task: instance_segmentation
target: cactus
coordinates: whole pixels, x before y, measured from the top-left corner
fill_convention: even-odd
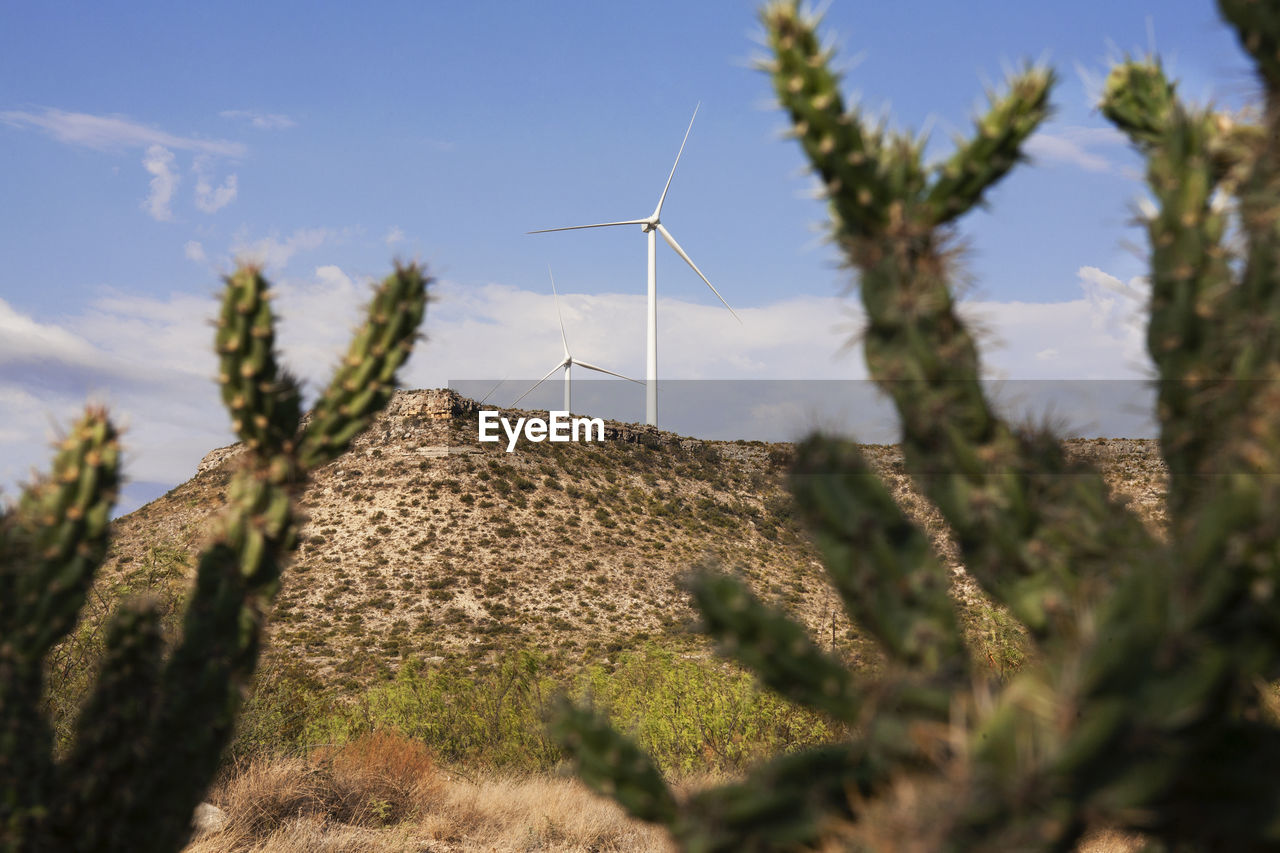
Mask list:
[[[1280,13],[1258,0],[1220,0],[1220,9],[1258,65],[1266,96],[1259,121],[1184,104],[1156,59],[1126,59],[1109,76],[1100,108],[1145,158],[1155,210],[1145,221],[1151,245],[1150,351],[1157,367],[1160,446],[1170,471],[1168,540],[1150,535],[1131,512],[1110,497],[1097,470],[1067,458],[1053,435],[1002,421],[982,391],[976,344],[954,311],[952,245],[957,222],[1020,160],[1024,143],[1048,113],[1052,73],[1035,67],[1016,72],[951,158],[935,166],[922,163],[923,140],[870,124],[844,101],[813,17],[791,0],[776,0],[761,12],[772,54],[764,67],[829,200],[834,240],[857,271],[868,322],[863,343],[869,370],[900,413],[905,467],[946,518],[970,575],[1027,630],[1032,654],[1018,673],[998,683],[969,670],[942,565],[850,442],[816,435],[799,445],[791,485],[847,613],[883,647],[888,663],[876,674],[844,672],[781,613],[758,601],[742,581],[712,572],[696,574],[689,585],[706,627],[724,652],[754,670],[769,687],[851,725],[851,741],[776,758],[735,784],[676,799],[630,742],[583,707],[563,714],[555,729],[587,780],[642,818],[662,823],[685,849],[700,851],[791,849],[828,843],[860,849],[1069,850],[1093,827],[1105,825],[1143,833],[1157,850],[1280,849],[1280,726],[1270,696],[1280,662],[1280,390]]]
[[[70,746],[55,755],[50,727],[40,710],[45,655],[73,626],[108,545],[108,518],[119,480],[119,439],[105,412],[91,407],[62,443],[50,474],[26,489],[16,506],[0,515],[0,851],[176,851],[187,841],[192,813],[216,771],[257,658],[264,616],[272,601],[284,563],[295,546],[299,522],[293,504],[310,471],[338,456],[388,401],[398,369],[408,357],[425,309],[428,279],[418,266],[399,266],[377,289],[366,321],[307,425],[302,425],[299,384],[277,366],[268,284],[255,267],[243,266],[227,278],[216,335],[220,386],[236,432],[250,451],[229,487],[228,506],[198,561],[194,588],[188,599],[181,635],[171,650],[164,649],[156,603],[146,598],[127,599],[111,617],[101,670],[81,710]]]

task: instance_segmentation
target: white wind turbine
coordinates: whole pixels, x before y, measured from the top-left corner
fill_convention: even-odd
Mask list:
[[[554,276],[548,267],[562,337],[563,359],[536,383],[517,398],[512,404],[512,408],[537,388],[557,371],[564,368],[564,411],[571,412],[571,370],[574,365],[620,378],[641,385],[640,381],[575,358],[571,354],[568,347],[562,315],[558,301],[558,293],[555,288]]]
[[[741,324],[741,320],[666,228],[661,224],[660,217],[663,205],[698,110],[696,107],[669,176],[654,211],[647,218],[532,231],[527,233],[540,233],[628,225],[640,225],[643,232],[647,234],[647,276],[648,304],[646,378],[646,423],[657,426],[657,302],[656,277],[656,235],[660,234],[675,252],[689,265]]]

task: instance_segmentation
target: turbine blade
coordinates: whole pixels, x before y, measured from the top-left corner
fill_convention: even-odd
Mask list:
[[[574,359],[573,363],[578,366],[617,377],[643,386],[644,382],[632,378],[580,360]]]
[[[618,226],[625,225],[641,225],[646,224],[648,220],[634,220],[600,223],[549,229],[544,229],[526,232],[528,234],[547,233],[592,228]]]
[[[661,211],[679,161],[691,130],[693,122],[700,107],[700,101],[696,106],[692,117],[681,145],[676,159],[654,213],[654,218],[660,217]]]
[[[698,275],[741,325],[741,319],[723,298],[716,289],[669,232],[662,224],[658,224],[656,227],[666,241]]]
[[[509,375],[501,380],[491,388],[487,394],[480,400],[478,405],[483,405],[509,377]]]
[[[565,366],[566,361],[562,361],[554,367],[541,379],[512,402],[511,406],[513,407],[531,393],[544,382],[549,378],[558,370]]]
[[[547,265],[553,291],[553,297],[555,300],[555,304],[562,334],[562,341],[565,357],[569,357],[569,352],[563,319],[558,300],[558,294],[555,287],[554,277],[551,271],[550,265]]]

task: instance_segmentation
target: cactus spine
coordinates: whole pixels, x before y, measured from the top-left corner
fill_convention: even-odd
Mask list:
[[[857,849],[1069,850],[1092,825],[1107,824],[1147,833],[1159,850],[1280,849],[1279,725],[1267,702],[1268,682],[1280,673],[1280,529],[1273,512],[1280,499],[1280,101],[1280,17],[1269,3],[1221,0],[1220,9],[1258,65],[1267,96],[1261,123],[1184,105],[1156,60],[1126,60],[1108,78],[1101,110],[1143,153],[1157,213],[1149,218],[1152,294],[1148,347],[1161,373],[1158,404],[1162,451],[1170,467],[1169,542],[1155,540],[1129,511],[1111,500],[1097,471],[1066,459],[1053,436],[1004,423],[983,394],[974,339],[953,310],[951,246],[957,221],[1018,163],[1024,143],[1047,115],[1052,73],[1031,67],[1014,75],[950,158],[932,167],[922,161],[923,140],[872,125],[845,104],[813,18],[791,0],[778,0],[761,12],[773,58],[765,65],[803,151],[827,191],[834,239],[860,275],[867,366],[900,413],[905,464],[952,529],[970,575],[1029,630],[1031,661],[1005,685],[969,673],[940,563],[850,443],[816,436],[799,446],[791,485],[849,615],[882,644],[890,664],[876,676],[846,673],[737,579],[704,572],[689,584],[709,634],[776,691],[855,725],[852,742],[776,758],[739,783],[676,800],[626,739],[580,708],[564,715],[557,730],[589,782],[616,795],[635,815],[663,823],[689,851],[789,849],[839,839]]]
[[[195,586],[187,605],[181,637],[166,657],[155,603],[144,598],[125,601],[111,619],[102,669],[80,713],[73,742],[64,756],[54,756],[49,726],[40,713],[43,657],[72,628],[88,588],[106,553],[109,512],[117,490],[119,451],[116,434],[104,412],[90,408],[62,445],[50,474],[26,490],[17,506],[0,517],[0,851],[174,851],[187,840],[192,813],[212,778],[258,655],[263,618],[273,599],[285,560],[296,545],[298,523],[292,502],[312,469],[337,457],[385,404],[393,389],[396,371],[409,355],[425,310],[428,277],[416,265],[398,267],[376,290],[367,319],[308,425],[303,428],[297,381],[277,367],[268,284],[256,268],[244,265],[226,280],[216,338],[222,396],[239,437],[251,451],[229,487],[228,505],[209,544],[198,557]]]

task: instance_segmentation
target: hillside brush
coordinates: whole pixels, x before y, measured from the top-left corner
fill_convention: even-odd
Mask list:
[[[58,750],[43,705],[46,657],[74,626],[108,550],[110,512],[121,480],[119,436],[103,410],[90,407],[61,443],[51,471],[24,490],[19,500],[0,515],[0,852],[11,853],[50,851],[176,852],[189,839],[192,815],[214,777],[258,656],[264,620],[299,532],[295,500],[312,470],[335,459],[386,404],[395,387],[395,374],[409,356],[425,311],[429,279],[417,265],[399,266],[376,290],[365,321],[304,427],[299,383],[277,365],[269,285],[257,268],[245,265],[226,278],[215,341],[222,398],[247,452],[228,489],[228,504],[197,561],[196,579],[188,598],[180,636],[170,649],[163,642],[159,601],[145,597],[127,598],[110,618],[101,668],[80,712],[68,747]]]
[[[1157,536],[1109,492],[1096,469],[1066,457],[1056,436],[1003,420],[982,388],[978,346],[955,306],[957,226],[1023,158],[1027,141],[1050,113],[1051,71],[1030,66],[1014,73],[947,159],[926,165],[924,138],[889,130],[846,103],[815,16],[784,0],[761,10],[771,55],[764,65],[792,128],[829,201],[832,239],[858,274],[867,368],[899,413],[905,468],[946,520],[968,573],[994,602],[1025,627],[1031,653],[1016,674],[1000,679],[969,667],[946,567],[850,441],[814,435],[799,446],[790,483],[850,619],[878,642],[888,662],[873,673],[849,671],[736,577],[703,571],[689,583],[706,629],[723,650],[777,692],[850,725],[851,741],[780,756],[735,783],[677,799],[642,752],[587,706],[564,713],[555,727],[588,783],[615,796],[635,816],[663,824],[682,847],[693,852],[792,849],[970,850],[1072,850],[1089,831],[1103,826],[1142,834],[1154,850],[1280,850],[1280,722],[1275,711],[1275,682],[1280,673],[1280,255],[1280,12],[1273,2],[1222,0],[1219,9],[1257,65],[1265,101],[1255,116],[1185,104],[1155,57],[1126,59],[1107,78],[1099,108],[1146,160],[1151,293],[1147,346],[1158,372],[1156,416],[1169,477],[1167,532]]]

